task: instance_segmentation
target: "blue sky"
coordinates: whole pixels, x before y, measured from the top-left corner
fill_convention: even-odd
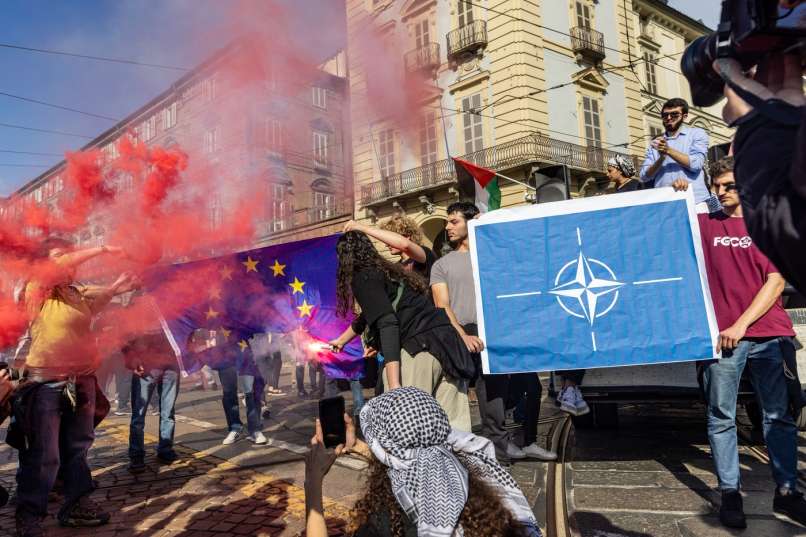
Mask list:
[[[3,0],[0,43],[135,60],[150,63],[186,67],[195,65],[232,38],[232,33],[221,28],[226,11],[239,3],[234,0],[66,0]],[[122,118],[165,89],[183,73],[177,71],[112,63],[14,50],[0,47],[0,91],[69,107],[113,118]],[[0,127],[0,195],[7,195],[60,160],[64,151],[79,148],[88,139]],[[279,0],[284,4],[294,6],[301,44],[325,56],[344,46],[343,2],[339,0]],[[115,122],[25,102],[0,95],[0,123],[69,132],[95,137]],[[714,0],[671,0],[671,5],[714,28],[718,19],[719,3]],[[16,154],[4,151],[23,151],[49,154],[45,155]]]

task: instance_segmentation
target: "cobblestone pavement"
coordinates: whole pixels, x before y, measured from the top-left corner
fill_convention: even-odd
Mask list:
[[[304,529],[304,456],[312,431],[317,401],[300,399],[296,394],[270,398],[271,417],[265,420],[263,429],[270,442],[267,446],[256,446],[244,439],[231,446],[220,445],[226,433],[219,391],[193,390],[189,384],[182,389],[177,406],[176,448],[181,460],[171,465],[160,464],[152,454],[147,457],[148,471],[135,476],[127,471],[128,416],[110,416],[99,426],[89,462],[99,486],[92,497],[113,515],[110,523],[102,528],[79,530],[59,527],[54,519],[62,498],[56,493],[52,493],[46,525],[49,536],[140,537],[209,537],[223,535],[271,536],[300,534]],[[364,463],[356,459],[340,459],[325,480],[325,508],[331,535],[343,535],[350,507],[362,491]],[[543,466],[540,462],[514,465],[512,471],[521,483],[531,502],[537,502],[543,481]],[[0,483],[13,492],[17,452],[0,443]],[[13,504],[0,509],[0,536],[14,535]],[[149,415],[146,421],[146,449],[151,451],[156,445],[158,417]],[[292,368],[285,368],[280,385],[290,387]],[[478,428],[478,416],[474,409],[474,420]],[[344,395],[350,406],[348,390]]]

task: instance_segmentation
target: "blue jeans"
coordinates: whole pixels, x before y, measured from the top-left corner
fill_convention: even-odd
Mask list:
[[[363,388],[359,380],[350,380],[349,382],[353,400],[353,416],[357,417],[365,403],[363,392]],[[338,385],[336,379],[327,379],[325,387],[325,397],[334,397],[339,395]]]
[[[74,410],[63,395],[64,384],[44,384],[31,397],[31,429],[33,433],[29,438],[30,443],[27,448],[19,452],[19,467],[17,473],[17,512],[42,517],[47,515],[48,495],[52,488],[61,464],[64,481],[64,492],[65,502],[63,510],[69,509],[78,499],[91,493],[93,489],[91,474],[87,461],[87,454],[94,441],[94,425],[96,382],[95,376],[81,376],[76,381],[76,405]]]
[[[789,402],[783,366],[783,357],[780,338],[741,340],[733,351],[723,350],[723,359],[705,365],[704,376],[704,387],[708,408],[708,434],[721,490],[740,489],[740,476],[735,419],[738,388],[745,364],[749,365],[752,384],[763,415],[763,433],[768,450],[773,478],[779,487],[797,488],[797,428],[789,410]]]
[[[175,428],[175,406],[180,386],[179,372],[174,369],[151,369],[144,378],[132,374],[131,400],[132,404],[132,415],[130,424],[129,447],[129,459],[137,459],[145,457],[144,440],[145,417],[155,389],[158,394],[158,404],[160,417],[159,428],[159,440],[157,448],[158,454],[167,454],[173,452],[173,443]]]
[[[223,391],[222,402],[227,423],[228,430],[239,432],[243,430],[243,424],[241,420],[238,396],[238,385],[239,379],[243,388],[246,401],[247,413],[247,424],[249,435],[261,430],[260,415],[260,407],[253,393],[254,381],[254,376],[248,375],[239,375],[235,366],[222,369],[218,371]]]

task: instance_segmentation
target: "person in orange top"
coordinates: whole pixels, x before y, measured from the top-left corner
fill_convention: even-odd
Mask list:
[[[124,273],[110,286],[79,286],[73,282],[77,266],[102,254],[124,255],[121,248],[106,246],[73,251],[69,242],[58,238],[45,239],[37,254],[36,276],[26,286],[24,300],[30,316],[31,345],[26,363],[28,380],[37,384],[27,398],[29,420],[24,426],[27,442],[19,454],[19,470],[17,474],[17,502],[16,517],[17,535],[26,537],[42,535],[41,521],[47,514],[48,495],[55,482],[60,463],[65,477],[64,489],[65,503],[57,516],[61,525],[75,527],[98,526],[107,523],[110,516],[88,498],[93,488],[86,454],[93,443],[97,381],[94,374],[99,362],[94,337],[90,330],[93,316],[103,309],[114,296],[134,289],[138,284],[132,275]]]

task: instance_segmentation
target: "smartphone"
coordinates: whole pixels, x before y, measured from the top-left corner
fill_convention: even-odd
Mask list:
[[[322,399],[319,402],[319,417],[323,433],[323,438],[325,447],[330,448],[346,443],[346,429],[344,420],[345,406],[345,399],[341,396]]]

